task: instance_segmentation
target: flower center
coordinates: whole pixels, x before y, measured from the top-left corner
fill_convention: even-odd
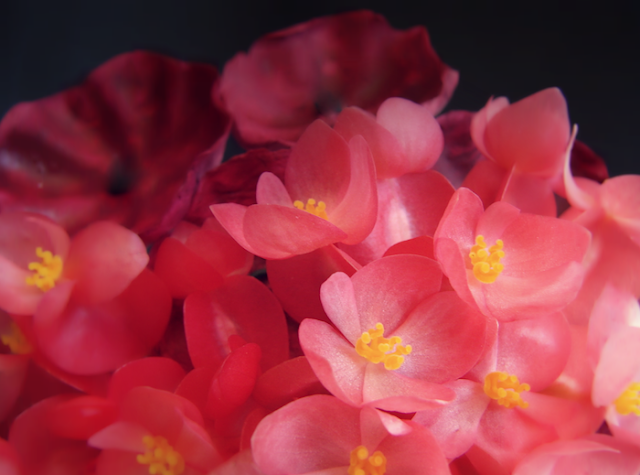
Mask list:
[[[640,417],[640,382],[632,382],[627,388],[615,401],[615,407],[618,413],[622,415],[628,415],[632,413]]]
[[[484,393],[493,399],[497,400],[498,404],[507,408],[511,408],[518,406],[524,409],[528,408],[528,403],[522,400],[520,396],[521,391],[530,391],[530,386],[525,383],[521,384],[516,375],[510,375],[505,372],[492,372],[485,377],[484,388]]]
[[[36,254],[41,260],[41,262],[31,262],[28,266],[29,270],[34,271],[33,275],[26,278],[27,285],[34,285],[45,292],[51,289],[55,286],[55,282],[60,278],[63,268],[62,258],[58,255],[54,255],[49,251],[45,251],[40,247],[36,247]]]
[[[504,269],[504,265],[500,263],[500,259],[504,257],[503,245],[503,241],[498,239],[495,245],[490,247],[487,251],[487,246],[482,235],[478,235],[475,240],[476,244],[471,249],[469,256],[472,262],[474,275],[480,282],[487,283],[493,283],[497,277]]]
[[[390,338],[383,338],[384,328],[382,323],[377,323],[375,328],[363,333],[356,343],[356,349],[357,353],[372,362],[377,364],[383,362],[386,370],[394,370],[400,368],[404,361],[404,355],[410,354],[413,348],[409,345],[403,346],[401,337],[393,336]]]
[[[348,475],[384,475],[386,471],[386,458],[381,451],[376,451],[370,456],[366,447],[362,445],[351,451],[350,456],[350,465],[348,471]]]
[[[141,465],[149,464],[149,474],[154,475],[180,475],[185,470],[185,465],[183,457],[169,445],[167,440],[163,437],[143,436],[143,442],[147,449],[145,453],[137,455],[136,459]]]
[[[293,203],[294,207],[307,212],[324,219],[328,221],[328,217],[326,211],[326,204],[322,201],[317,202],[312,198],[308,198],[306,205],[301,201],[297,200]]]
[[[11,353],[20,355],[29,354],[33,351],[33,349],[29,342],[16,324],[12,322],[8,333],[0,335],[0,339],[4,345],[9,346]]]

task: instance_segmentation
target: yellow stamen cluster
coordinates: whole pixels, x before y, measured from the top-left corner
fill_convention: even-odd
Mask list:
[[[366,447],[362,445],[351,451],[350,456],[350,466],[348,470],[348,475],[384,475],[386,471],[386,458],[381,451],[376,451],[370,456]]]
[[[34,285],[45,292],[53,288],[56,282],[61,276],[63,268],[62,258],[58,255],[54,255],[49,251],[45,251],[40,247],[36,247],[36,254],[41,260],[41,262],[31,262],[28,266],[28,270],[35,271],[33,275],[26,278],[27,285]]]
[[[401,346],[402,340],[399,336],[395,336],[388,338],[383,337],[384,331],[383,323],[377,323],[375,328],[363,333],[356,343],[356,351],[361,356],[376,364],[382,362],[387,370],[394,370],[400,368],[404,361],[404,355],[410,354],[412,350],[411,345]]]
[[[627,388],[614,402],[617,412],[623,415],[635,414],[636,416],[640,416],[640,382],[632,382]]]
[[[314,199],[310,198],[307,201],[306,205],[301,201],[297,200],[293,202],[294,207],[307,212],[324,219],[327,220],[328,218],[326,211],[326,204],[322,201],[316,202]]]
[[[503,245],[503,241],[498,239],[495,245],[490,247],[487,251],[487,246],[482,235],[477,235],[475,242],[476,244],[472,247],[469,254],[473,267],[474,276],[481,282],[486,283],[493,283],[497,277],[504,269],[504,265],[500,263],[500,259],[504,257]]]
[[[12,354],[20,354],[18,355],[30,354],[34,349],[16,324],[12,322],[8,333],[0,335],[0,339],[4,345],[8,345]]]
[[[485,377],[484,388],[485,394],[491,398],[497,400],[498,404],[507,408],[511,408],[518,406],[524,409],[528,408],[528,403],[522,400],[520,393],[523,391],[530,391],[530,386],[525,383],[521,384],[516,375],[510,375],[505,372],[492,372]]]
[[[144,465],[149,464],[149,474],[154,475],[180,475],[185,470],[185,465],[183,457],[169,445],[168,441],[163,437],[143,436],[143,442],[147,449],[145,453],[137,455],[136,459],[138,463]]]

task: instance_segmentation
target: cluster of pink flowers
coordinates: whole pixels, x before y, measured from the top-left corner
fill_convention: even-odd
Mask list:
[[[121,55],[92,72],[83,84],[44,100],[14,106],[0,124],[0,471],[7,475],[97,474],[205,475],[630,474],[640,474],[640,176],[608,177],[603,161],[576,139],[562,92],[546,89],[512,104],[504,97],[490,98],[483,110],[440,113],[457,85],[458,74],[435,55],[424,27],[397,32],[379,15],[362,11],[314,20],[262,38],[250,50],[231,59],[220,76],[214,68],[140,52]],[[221,161],[230,135],[248,152]]]

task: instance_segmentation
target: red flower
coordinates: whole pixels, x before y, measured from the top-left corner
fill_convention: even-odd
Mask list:
[[[229,118],[210,102],[210,90],[217,78],[217,71],[211,66],[185,63],[143,51],[120,55],[92,72],[81,85],[42,100],[20,104],[10,110],[0,124],[0,207],[5,210],[26,210],[39,212],[52,218],[72,234],[96,220],[109,219],[129,227],[148,241],[168,232],[187,212],[201,175],[220,162],[229,127]]]
[[[380,104],[389,97],[404,97],[418,103],[425,103],[434,115],[444,107],[457,85],[458,73],[442,63],[432,48],[426,30],[420,26],[403,32],[392,29],[383,17],[370,11],[358,11],[314,20],[263,37],[254,44],[248,54],[238,53],[225,67],[216,97],[231,113],[236,121],[235,126],[242,142],[253,145],[279,141],[294,142],[314,119],[322,118],[330,123],[344,106],[356,106],[374,113]]]

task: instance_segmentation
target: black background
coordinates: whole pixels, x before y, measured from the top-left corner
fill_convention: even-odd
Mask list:
[[[116,54],[137,49],[147,49],[182,59],[210,63],[220,67],[237,52],[248,49],[252,42],[264,34],[322,15],[367,8],[383,14],[395,28],[403,29],[418,25],[426,25],[435,49],[445,62],[460,72],[460,84],[447,109],[477,110],[483,106],[491,95],[504,95],[514,101],[550,86],[560,86],[568,101],[571,120],[580,126],[579,137],[606,159],[611,175],[640,172],[640,156],[637,150],[640,126],[640,86],[639,43],[640,18],[629,2],[519,2],[499,3],[487,1],[465,2],[424,0],[412,3],[388,0],[383,2],[341,1],[308,2],[276,1],[251,2],[242,0],[216,1],[91,1],[50,0],[46,1],[0,0],[0,116],[17,102],[41,98],[76,84],[91,70]]]

